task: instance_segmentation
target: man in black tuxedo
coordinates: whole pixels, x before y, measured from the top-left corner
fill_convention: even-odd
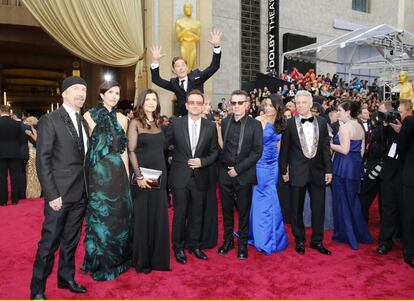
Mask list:
[[[371,122],[369,110],[366,108],[362,108],[361,110],[360,117],[358,120],[364,129],[365,135],[365,141],[367,141],[367,139],[368,135],[372,128],[372,124]]]
[[[0,206],[7,206],[8,194],[8,189],[7,180],[8,172],[10,172],[11,184],[11,197],[13,205],[17,204],[20,198],[19,193],[19,183],[18,178],[20,164],[19,160],[21,135],[21,128],[20,123],[14,120],[10,116],[10,106],[4,105],[0,105]]]
[[[280,171],[285,182],[290,182],[291,218],[292,230],[296,243],[296,251],[300,254],[305,254],[305,230],[303,222],[303,217],[304,201],[306,189],[309,190],[311,200],[312,218],[312,233],[310,247],[317,250],[323,254],[329,255],[332,253],[324,247],[322,243],[323,239],[325,204],[325,186],[329,184],[332,180],[332,171],[330,149],[330,138],[328,132],[326,120],[318,116],[312,116],[310,110],[312,106],[312,95],[306,91],[299,91],[295,97],[297,109],[300,115],[288,120],[285,132],[283,133],[280,157]]]
[[[184,250],[184,245],[188,246],[190,253],[193,253],[199,259],[206,260],[207,256],[200,248],[201,233],[203,212],[203,204],[205,201],[207,191],[210,186],[209,166],[214,163],[218,156],[218,144],[216,126],[202,117],[204,106],[204,97],[200,90],[194,90],[188,93],[186,105],[189,115],[183,117],[174,119],[167,132],[166,140],[168,145],[174,145],[174,150],[171,165],[169,179],[169,183],[172,187],[174,212],[172,226],[172,242],[176,260],[180,263],[185,264],[187,260]],[[188,223],[188,241],[185,241],[186,224]],[[191,216],[188,216],[187,212],[191,212]]]
[[[86,81],[79,77],[68,77],[62,83],[62,89],[63,105],[58,109],[40,118],[38,126],[37,153],[36,160],[38,176],[44,193],[45,205],[44,213],[45,217],[42,230],[42,236],[38,244],[38,248],[34,264],[31,286],[31,299],[46,299],[44,294],[47,278],[52,270],[55,252],[60,245],[58,276],[58,288],[68,289],[75,293],[85,293],[86,289],[75,281],[75,253],[81,234],[81,227],[85,211],[87,199],[86,190],[86,179],[84,169],[84,160],[87,147],[87,126],[80,115],[80,111],[86,99]]]
[[[238,250],[237,257],[240,259],[248,259],[247,243],[249,224],[249,220],[252,197],[252,186],[257,184],[256,169],[256,163],[261,157],[263,145],[263,130],[260,122],[247,115],[246,112],[248,105],[248,93],[242,90],[237,90],[232,93],[230,102],[234,113],[222,120],[221,129],[223,140],[222,150],[220,158],[219,176],[220,194],[222,205],[224,232],[224,244],[217,250],[220,255],[227,254],[230,250],[234,248],[233,236],[234,226],[234,207],[237,208],[239,219],[239,231]]]
[[[402,234],[403,249],[405,262],[411,267],[414,268],[414,206],[413,198],[414,192],[414,117],[407,114],[404,119],[402,125],[397,146],[397,151],[402,167],[403,165],[402,174],[402,189],[401,212]]]
[[[220,46],[221,36],[221,32],[217,31],[212,31],[210,40],[208,42],[214,46],[214,51],[212,60],[210,66],[203,70],[196,69],[188,73],[187,63],[182,57],[175,57],[172,61],[172,72],[178,76],[173,78],[168,81],[160,77],[159,64],[160,66],[160,59],[165,55],[161,53],[161,47],[153,46],[151,49],[153,60],[152,58],[151,70],[152,82],[157,85],[165,89],[175,93],[177,104],[177,112],[178,116],[182,116],[187,115],[186,100],[187,91],[191,91],[197,89],[204,93],[204,83],[220,68],[221,50]]]
[[[380,176],[383,163],[386,154],[384,154],[384,132],[384,127],[383,123],[377,120],[378,113],[386,113],[387,109],[388,103],[383,101],[378,108],[378,112],[373,114],[369,127],[369,131],[366,137],[365,144],[364,161],[365,171],[361,185],[361,188],[359,196],[361,203],[362,212],[368,225],[370,208],[376,197],[378,194],[380,217],[381,215],[381,207],[382,199],[380,191],[381,191],[381,184],[382,180]]]
[[[20,144],[19,159],[19,170],[18,174],[19,182],[19,199],[25,199],[26,197],[27,180],[26,175],[26,166],[29,159],[29,150],[28,146],[29,136],[24,132],[27,130],[31,131],[31,127],[23,123],[23,119],[24,115],[23,111],[21,109],[17,109],[13,111],[13,119],[19,122],[21,126]]]

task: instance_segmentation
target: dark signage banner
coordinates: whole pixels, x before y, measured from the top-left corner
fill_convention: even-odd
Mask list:
[[[279,73],[279,0],[269,0],[268,3],[268,67],[271,69],[275,69],[276,73]]]

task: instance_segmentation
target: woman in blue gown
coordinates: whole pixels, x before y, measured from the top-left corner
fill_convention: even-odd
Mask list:
[[[363,127],[358,123],[357,118],[359,110],[359,106],[356,102],[346,101],[339,105],[339,119],[345,123],[340,126],[338,135],[335,136],[331,145],[332,150],[335,152],[333,160],[333,181],[332,185],[333,199],[334,232],[332,238],[334,241],[348,243],[354,250],[358,249],[358,243],[371,243],[372,239],[362,213],[360,202],[358,195],[360,190],[362,172],[363,172],[362,158],[364,149],[364,141],[365,133]]]
[[[268,255],[272,253],[281,251],[287,247],[288,241],[278,197],[277,191],[279,146],[284,125],[284,121],[279,104],[283,102],[279,95],[276,99],[272,100],[268,97],[263,100],[265,114],[256,118],[262,123],[263,133],[263,152],[261,157],[256,166],[258,184],[254,187],[253,191],[252,204],[250,212],[250,221],[248,243]]]

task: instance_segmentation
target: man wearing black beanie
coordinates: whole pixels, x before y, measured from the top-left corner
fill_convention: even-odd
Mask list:
[[[45,217],[42,229],[42,235],[38,245],[31,283],[31,299],[46,299],[44,294],[47,278],[52,270],[55,252],[60,245],[58,276],[58,287],[76,293],[85,293],[86,289],[75,281],[75,253],[81,234],[81,227],[87,202],[86,179],[84,173],[84,159],[87,148],[88,131],[80,113],[86,98],[86,81],[80,77],[71,76],[62,81],[62,91],[63,105],[58,109],[41,117],[38,124],[37,155],[36,159],[38,176],[42,187],[45,201],[44,213]]]

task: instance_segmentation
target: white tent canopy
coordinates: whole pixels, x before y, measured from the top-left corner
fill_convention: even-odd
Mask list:
[[[351,69],[358,68],[358,69],[371,68],[383,69],[383,68],[400,70],[414,67],[414,34],[407,31],[390,26],[390,25],[384,24],[372,27],[363,27],[331,40],[312,44],[284,53],[283,58],[315,63],[316,62],[322,62],[345,65]],[[354,55],[359,47],[371,47],[373,56],[362,61]],[[342,51],[345,55],[337,56],[338,51]]]

